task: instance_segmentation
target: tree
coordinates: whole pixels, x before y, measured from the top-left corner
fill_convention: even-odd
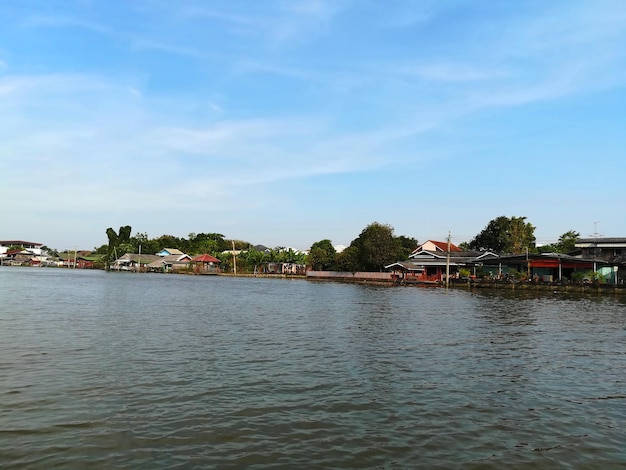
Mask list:
[[[340,271],[349,272],[355,272],[361,270],[359,258],[359,249],[355,246],[351,245],[344,250],[336,255],[336,269]]]
[[[309,264],[313,270],[319,271],[322,270],[326,271],[335,269],[335,265],[336,251],[329,238],[313,243],[310,249],[309,256]]]
[[[500,216],[490,221],[485,228],[470,241],[470,247],[475,250],[484,251],[494,251],[499,253],[503,253],[506,251],[507,241],[505,234],[508,228],[510,220],[504,216]]]
[[[389,264],[396,260],[397,249],[398,245],[393,234],[393,228],[389,225],[373,222],[366,227],[361,233],[358,238],[353,241],[351,245],[355,247],[358,251],[358,256],[359,266],[362,270],[371,271],[382,271],[385,265]]]
[[[472,249],[472,248],[469,242],[464,241],[457,246],[463,251],[471,251]]]
[[[575,250],[575,245],[577,241],[580,237],[580,233],[573,230],[569,230],[561,235],[558,241],[558,245],[561,253],[567,253]]]
[[[474,250],[485,251],[494,251],[500,253],[522,254],[527,248],[531,251],[534,251],[535,243],[534,226],[526,221],[526,217],[513,217],[499,216],[489,222],[487,226],[469,243],[469,247]]]
[[[153,254],[160,250],[156,241],[149,238],[147,233],[137,233],[131,240],[132,247],[131,251],[136,252],[140,252],[146,254]]]
[[[164,234],[154,240],[154,244],[153,247],[155,247],[154,252],[155,253],[167,248],[172,248],[179,249],[182,251],[186,251],[185,240],[172,235],[166,235]]]
[[[202,253],[209,253],[213,254],[233,248],[228,246],[223,234],[215,233],[198,233],[200,234],[190,233],[189,236],[188,248],[184,251],[197,254]]]
[[[241,254],[241,258],[246,260],[247,264],[256,268],[260,265],[264,263],[267,257],[267,253],[257,250],[251,247],[246,251]]]
[[[406,260],[416,247],[417,247],[418,243],[417,239],[411,237],[401,236],[395,237],[397,251],[395,257],[396,260]]]
[[[118,234],[113,228],[110,227],[106,229],[106,233],[109,241],[107,249],[106,264],[108,270],[111,261],[113,261],[118,247],[123,244],[129,243],[132,229],[130,225],[120,227]]]
[[[535,247],[535,238],[534,233],[535,227],[531,224],[526,222],[526,217],[511,217],[508,235],[508,239],[510,246],[510,252],[514,254],[520,254],[527,250],[534,251]]]
[[[573,230],[569,230],[561,235],[556,243],[541,246],[538,250],[542,253],[567,253],[575,250],[575,245],[576,241],[580,238],[580,233]]]

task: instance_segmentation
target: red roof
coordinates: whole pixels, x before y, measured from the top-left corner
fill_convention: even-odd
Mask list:
[[[442,250],[442,251],[447,252],[448,248],[448,246],[447,242],[442,242],[440,241],[428,240],[432,243]],[[450,244],[450,252],[461,252],[462,250],[457,246],[451,243]]]
[[[218,263],[221,261],[220,260],[208,254],[202,254],[192,259],[191,262],[201,262],[208,263],[212,262],[214,263]]]

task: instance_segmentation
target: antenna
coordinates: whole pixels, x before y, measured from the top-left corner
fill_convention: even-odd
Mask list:
[[[590,235],[593,238],[597,238],[601,236],[602,235],[597,232],[597,224],[601,223],[598,221],[594,221],[594,233]]]

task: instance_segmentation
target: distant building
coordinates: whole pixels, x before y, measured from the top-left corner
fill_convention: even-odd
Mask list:
[[[600,259],[612,263],[626,263],[626,237],[603,238],[599,237],[597,238],[581,238],[576,241],[575,247],[581,250],[581,256],[584,258]]]
[[[178,256],[185,255],[183,252],[177,249],[171,248],[165,248],[155,254],[162,257],[176,255]]]
[[[413,258],[423,252],[436,253],[448,253],[448,242],[436,241],[432,240],[428,240],[423,243],[413,250],[409,258]],[[463,250],[450,242],[449,246],[449,250],[452,254],[452,252],[462,252]]]
[[[31,242],[20,240],[0,240],[0,256],[5,256],[10,247],[21,247],[22,250],[25,250],[35,255],[40,256],[43,254],[42,248],[44,245],[40,243]]]

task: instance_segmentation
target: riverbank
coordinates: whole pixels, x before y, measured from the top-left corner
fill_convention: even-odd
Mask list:
[[[469,289],[496,289],[519,290],[558,292],[570,292],[626,295],[626,286],[622,285],[583,283],[552,283],[530,282],[500,282],[475,280],[468,282],[451,282],[449,287]]]
[[[592,293],[612,295],[626,295],[626,285],[591,283],[554,283],[532,282],[487,280],[478,279],[462,280],[452,279],[448,287],[471,290],[478,289],[525,290],[552,292],[565,292]],[[382,272],[354,272],[307,271],[306,280],[351,282],[356,283],[375,283],[392,286],[446,287],[443,282],[435,281],[410,281],[394,279],[390,273]]]

